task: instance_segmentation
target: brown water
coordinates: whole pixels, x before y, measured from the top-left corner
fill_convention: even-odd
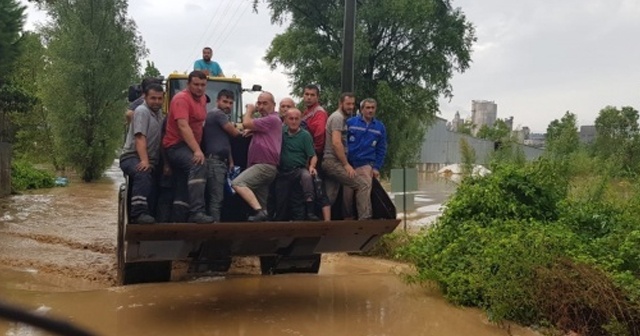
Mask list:
[[[0,201],[0,298],[48,315],[67,319],[103,335],[505,335],[535,335],[531,331],[518,327],[502,328],[489,323],[480,310],[454,307],[446,303],[436,291],[406,285],[397,273],[409,271],[406,266],[386,261],[342,255],[325,255],[319,275],[260,276],[256,259],[246,258],[235,262],[232,275],[225,277],[213,277],[184,282],[115,287],[115,241],[117,209],[117,185],[120,181],[118,170],[113,166],[102,183],[88,184],[73,181],[69,187],[15,196]],[[45,335],[31,327],[0,321],[0,335]]]

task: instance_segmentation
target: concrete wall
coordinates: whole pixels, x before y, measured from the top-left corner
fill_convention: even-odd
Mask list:
[[[462,163],[462,157],[460,151],[460,141],[464,138],[475,151],[476,155],[476,163],[481,164],[487,164],[489,161],[494,150],[494,144],[492,141],[481,139],[455,132],[449,131],[446,126],[446,119],[437,118],[433,125],[427,130],[421,150],[420,157],[418,164],[418,170],[423,171],[432,172],[450,164]],[[528,146],[520,145],[528,161],[533,160],[539,157],[543,152],[542,150]]]
[[[8,196],[11,192],[11,153],[12,149],[10,143],[0,142],[0,197]]]

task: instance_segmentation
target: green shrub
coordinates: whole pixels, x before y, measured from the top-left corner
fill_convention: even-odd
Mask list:
[[[49,188],[54,187],[54,183],[55,179],[54,175],[49,172],[35,168],[33,165],[28,162],[20,160],[13,160],[11,167],[11,176],[12,192],[17,192],[29,189]]]
[[[614,333],[622,335],[640,335],[640,274],[640,193],[629,196],[627,190],[617,191],[607,176],[584,177],[587,171],[575,168],[568,162],[544,158],[530,164],[510,163],[495,164],[491,175],[464,179],[456,192],[447,203],[447,208],[435,225],[409,241],[400,251],[401,256],[415,264],[417,273],[411,280],[420,283],[437,283],[448,299],[458,304],[484,308],[494,322],[508,319],[527,324],[541,325],[547,322],[562,330],[573,330],[585,335]]]

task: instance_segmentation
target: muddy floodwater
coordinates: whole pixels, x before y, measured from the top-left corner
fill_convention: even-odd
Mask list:
[[[0,200],[0,300],[16,304],[36,312],[69,320],[101,335],[405,335],[536,335],[532,331],[515,326],[497,326],[489,322],[480,310],[455,307],[446,303],[437,291],[407,285],[399,274],[411,270],[406,266],[382,260],[343,255],[324,255],[319,275],[294,275],[260,276],[257,259],[247,258],[235,261],[230,274],[224,277],[208,277],[182,282],[115,287],[115,244],[117,209],[117,188],[121,180],[119,169],[112,167],[101,182],[87,185],[74,180],[68,187],[28,193]],[[31,327],[0,320],[0,336],[47,335]],[[429,184],[423,181],[420,187],[428,189]],[[429,197],[423,195],[420,203]]]

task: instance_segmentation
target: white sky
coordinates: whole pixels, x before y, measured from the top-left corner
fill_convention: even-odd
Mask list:
[[[494,100],[498,105],[498,117],[515,116],[514,125],[530,126],[534,132],[544,132],[550,121],[560,117],[568,110],[576,114],[580,124],[592,124],[600,109],[607,105],[640,107],[640,0],[454,0],[454,6],[460,7],[475,26],[478,40],[475,46],[470,69],[463,74],[456,74],[452,82],[454,98],[450,101],[441,100],[441,117],[451,120],[457,109],[463,117],[470,115],[471,99]],[[201,48],[206,45],[214,49],[214,59],[220,63],[226,75],[235,75],[242,78],[245,86],[257,83],[280,99],[290,93],[289,81],[283,69],[270,70],[262,58],[273,37],[283,31],[283,27],[271,25],[268,9],[262,4],[257,15],[251,11],[251,0],[130,0],[129,13],[134,19],[150,53],[149,57],[163,74],[191,69],[194,60],[201,57]],[[20,0],[29,5],[26,29],[32,29],[47,18],[31,4]]]

